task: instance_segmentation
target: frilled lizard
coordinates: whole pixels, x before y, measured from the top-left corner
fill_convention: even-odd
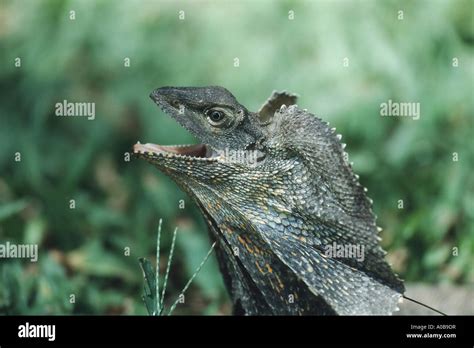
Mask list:
[[[396,310],[404,292],[404,286],[384,259],[385,253],[379,245],[378,229],[371,208],[371,202],[352,170],[339,135],[325,122],[295,105],[296,95],[274,92],[258,112],[252,112],[238,102],[229,91],[221,87],[163,87],[152,92],[151,97],[159,107],[200,140],[203,144],[167,146],[137,143],[134,147],[135,154],[151,163],[174,180],[196,202],[205,218],[212,238],[217,241],[217,256],[226,286],[233,301],[235,314],[255,315],[276,314],[284,315],[389,314]],[[363,251],[363,258],[346,252],[353,247]]]

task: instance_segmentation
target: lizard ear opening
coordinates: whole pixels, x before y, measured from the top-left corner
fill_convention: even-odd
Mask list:
[[[259,120],[262,125],[266,125],[270,123],[276,111],[279,110],[282,105],[290,106],[296,104],[297,99],[298,95],[284,91],[280,92],[275,91],[274,90],[272,94],[261,107],[257,113],[259,117]]]

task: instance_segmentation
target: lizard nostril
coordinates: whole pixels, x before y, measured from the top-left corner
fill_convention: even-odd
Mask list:
[[[178,100],[172,100],[171,105],[177,108],[178,108],[180,104]]]

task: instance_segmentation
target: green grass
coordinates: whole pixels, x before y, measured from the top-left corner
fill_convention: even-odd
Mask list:
[[[167,85],[223,85],[251,110],[256,110],[274,89],[285,89],[300,94],[299,105],[332,123],[342,135],[355,168],[374,203],[385,247],[396,270],[408,282],[473,284],[474,222],[473,144],[474,21],[471,1],[284,1],[206,1],[186,2],[164,1],[7,1],[3,1],[0,10],[0,242],[38,243],[40,252],[38,263],[21,260],[0,260],[0,312],[12,314],[147,314],[141,299],[144,284],[137,260],[143,256],[154,262],[157,218],[163,217],[162,252],[168,254],[175,225],[179,231],[167,292],[170,299],[176,298],[210,247],[205,224],[193,203],[168,178],[143,161],[123,159],[137,140],[167,144],[193,142],[192,137],[155,107],[147,96],[154,88]],[[230,313],[230,306],[215,259],[211,258],[186,293],[186,305],[176,307],[175,314],[211,314]],[[388,100],[421,102],[421,120],[379,117],[380,103]],[[96,119],[55,117],[54,105],[62,100],[96,102]],[[397,20],[398,10],[404,10],[404,20]],[[289,10],[295,11],[295,20],[288,20]],[[130,57],[131,67],[124,67],[124,58]],[[16,57],[21,58],[21,67],[14,67]],[[349,67],[343,67],[343,58],[349,57]],[[185,21],[179,20],[180,10],[185,11]],[[76,20],[69,20],[71,10],[75,11]],[[460,156],[457,162],[452,161],[454,151]],[[404,203],[404,210],[397,207],[400,198]],[[70,199],[75,200],[75,209],[70,209]],[[15,161],[16,152],[21,154],[21,161]],[[186,208],[180,209],[180,200],[184,200]],[[241,65],[234,67],[236,56]],[[460,63],[453,67],[453,57]]]

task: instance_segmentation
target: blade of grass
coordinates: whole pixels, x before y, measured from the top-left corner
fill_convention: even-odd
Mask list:
[[[149,315],[154,315],[155,308],[156,296],[153,292],[155,281],[155,276],[151,264],[148,260],[144,258],[140,258],[139,263],[142,270],[145,281],[144,288],[144,294],[142,297]]]
[[[163,308],[164,298],[167,285],[167,282],[169,274],[171,264],[174,253],[175,244],[176,240],[177,232],[177,226],[174,231],[173,236],[171,247],[169,255],[168,260],[166,271],[164,281],[161,298],[161,302],[160,304],[161,308]]]
[[[216,244],[216,242],[214,242],[210,248],[206,255],[199,265],[194,273],[188,281],[178,296],[176,300],[170,308],[168,315],[171,315],[178,303],[180,298],[187,290],[191,284],[194,279],[198,274],[204,265],[207,261],[214,249]]]
[[[155,285],[156,283],[155,292],[156,296],[155,297],[155,307],[154,305],[156,315],[160,315],[162,310],[162,307],[160,301],[159,292],[160,288],[159,287],[160,267],[159,262],[160,264],[160,243],[161,237],[162,219],[160,218],[159,222],[157,238],[157,242],[156,261],[156,274],[155,278],[156,280]]]

